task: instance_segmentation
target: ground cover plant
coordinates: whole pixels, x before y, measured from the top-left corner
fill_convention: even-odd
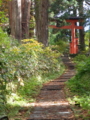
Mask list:
[[[90,118],[90,59],[89,55],[88,57],[85,55],[79,55],[74,58],[74,59],[76,63],[76,71],[77,71],[76,75],[72,78],[66,83],[69,89],[71,94],[71,98],[70,99],[69,97],[70,103],[74,105],[74,109],[76,105],[77,110],[75,109],[76,116],[79,120],[79,117],[83,118],[85,120],[89,120]]]
[[[22,40],[22,44],[20,44],[15,40],[11,38],[5,33],[0,28],[0,109],[0,116],[4,114],[6,114],[10,117],[20,115],[17,117],[21,116],[20,113],[25,116],[27,116],[28,113],[30,113],[31,108],[29,105],[30,102],[34,101],[37,94],[39,93],[40,89],[45,82],[52,79],[56,78],[58,76],[63,73],[64,67],[61,61],[60,54],[56,48],[52,47],[45,47],[40,43],[36,40],[32,39],[26,39]],[[23,114],[19,111],[24,111],[24,113]]]

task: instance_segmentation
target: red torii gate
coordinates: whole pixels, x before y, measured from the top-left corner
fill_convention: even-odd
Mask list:
[[[83,29],[83,27],[81,26],[76,26],[75,23],[79,21],[79,18],[71,18],[65,21],[71,23],[71,25],[67,26],[58,27],[54,25],[49,25],[50,28],[61,29],[71,29],[72,41],[71,39],[70,46],[70,54],[77,54],[78,52],[78,38],[76,38],[75,33],[75,29]]]

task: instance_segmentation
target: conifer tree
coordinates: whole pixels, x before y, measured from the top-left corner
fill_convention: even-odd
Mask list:
[[[42,42],[46,47],[48,44],[48,14],[49,0],[35,0],[35,12],[36,26],[36,35],[39,42]]]

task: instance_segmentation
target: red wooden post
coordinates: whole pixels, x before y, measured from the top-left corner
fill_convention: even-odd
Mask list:
[[[80,52],[79,51],[78,46],[78,38],[76,38],[76,53]]]
[[[72,41],[71,39],[70,46],[70,54],[77,54],[78,52],[78,38],[76,38],[75,33],[75,29],[83,29],[83,27],[81,26],[76,26],[75,23],[78,22],[78,19],[68,19],[70,20],[66,20],[66,21],[71,23],[72,24],[68,26],[58,27],[54,25],[49,25],[49,27],[57,29],[71,29]]]
[[[76,45],[75,32],[75,25],[73,21],[72,25],[72,29],[71,33],[72,37],[70,49],[70,54],[76,54]]]

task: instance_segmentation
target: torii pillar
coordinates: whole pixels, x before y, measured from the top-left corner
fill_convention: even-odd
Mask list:
[[[54,25],[49,25],[50,28],[61,29],[71,29],[71,33],[72,37],[71,35],[72,38],[70,44],[70,54],[77,54],[79,50],[78,47],[78,38],[76,38],[75,31],[75,29],[83,29],[83,27],[81,26],[76,26],[75,23],[79,21],[79,18],[72,18],[65,21],[71,23],[71,25],[67,26],[58,27]]]

